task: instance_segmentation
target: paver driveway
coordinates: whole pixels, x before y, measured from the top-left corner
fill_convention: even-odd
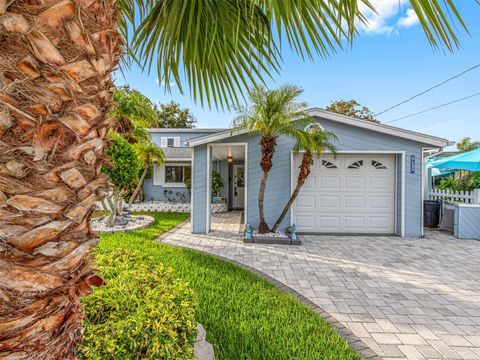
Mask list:
[[[458,240],[440,233],[429,233],[425,239],[402,239],[397,237],[313,236],[302,236],[303,246],[244,244],[238,236],[240,213],[232,212],[213,217],[212,232],[207,235],[190,235],[190,225],[186,224],[163,239],[165,243],[193,248],[237,261],[263,272],[299,292],[329,313],[348,328],[383,359],[480,359],[480,241],[468,240]]]

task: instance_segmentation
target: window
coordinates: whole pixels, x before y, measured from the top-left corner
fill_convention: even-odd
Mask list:
[[[352,163],[352,164],[348,166],[348,169],[361,169],[359,168],[363,167],[363,160],[359,160]]]
[[[371,165],[372,163],[372,167],[374,167],[376,169],[387,169],[387,167],[385,165],[378,161],[374,160],[372,160]]]
[[[161,142],[160,146],[163,148],[169,148],[180,147],[180,137],[161,137]]]
[[[166,165],[165,168],[165,183],[184,183],[186,179],[190,179],[191,175],[191,166],[171,165]]]
[[[337,169],[337,166],[331,162],[326,160],[322,160],[322,164],[325,168],[330,169]]]

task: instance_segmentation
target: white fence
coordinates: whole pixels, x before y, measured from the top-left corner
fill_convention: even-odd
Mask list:
[[[480,189],[476,189],[472,191],[456,191],[435,189],[429,192],[429,200],[442,200],[447,201],[467,203],[474,204],[480,204]]]

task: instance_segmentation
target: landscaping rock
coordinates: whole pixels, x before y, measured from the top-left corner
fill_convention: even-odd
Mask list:
[[[116,221],[114,227],[108,227],[105,221],[105,217],[101,217],[92,219],[90,224],[92,231],[101,233],[124,232],[132,231],[144,228],[154,223],[155,219],[153,217],[144,215],[141,216],[131,215],[127,223],[121,222]]]
[[[206,332],[204,328],[201,324],[197,324],[197,337],[194,344],[194,355],[197,360],[215,360],[214,350],[212,345],[206,341]]]

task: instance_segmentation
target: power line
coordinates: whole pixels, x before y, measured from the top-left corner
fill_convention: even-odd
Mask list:
[[[424,94],[445,84],[471,71],[479,67],[480,67],[480,64],[476,64],[478,65],[473,66],[454,76],[446,80],[431,87],[426,90],[419,93],[407,99],[388,108],[376,114],[374,114],[375,117],[383,114],[391,110],[412,100]]]
[[[430,108],[421,111],[405,116],[386,122],[383,124],[388,124],[407,118],[411,117],[430,111],[443,107],[474,97],[480,95],[480,92],[473,94],[456,100],[446,103]]]

